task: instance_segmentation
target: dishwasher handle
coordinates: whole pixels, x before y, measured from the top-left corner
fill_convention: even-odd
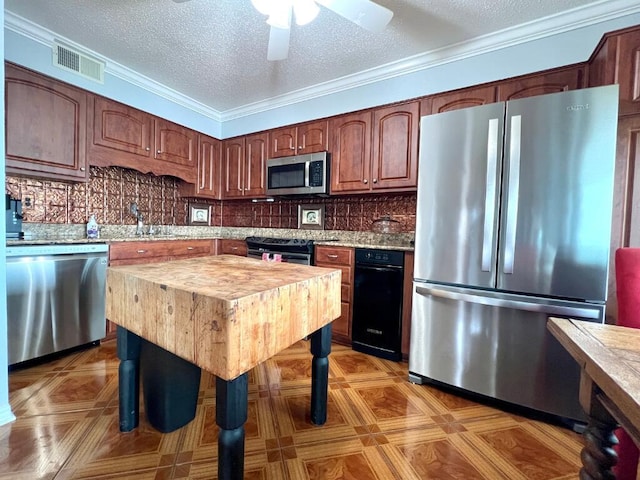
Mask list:
[[[384,265],[376,266],[356,263],[356,270],[364,270],[381,272],[398,271],[404,270],[402,266],[388,265]]]
[[[579,307],[560,305],[554,305],[546,303],[537,303],[534,301],[529,301],[480,295],[466,292],[460,292],[434,287],[416,287],[416,293],[425,296],[432,296],[447,299],[496,307],[527,311],[552,315],[558,315],[596,320],[600,319],[600,313],[597,308]]]

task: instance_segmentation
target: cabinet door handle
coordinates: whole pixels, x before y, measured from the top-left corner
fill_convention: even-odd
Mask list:
[[[146,151],[150,151],[150,147],[146,147],[145,151],[146,149]]]
[[[194,247],[187,247],[187,250],[194,250]]]
[[[295,146],[291,146],[290,149],[292,150],[296,150],[296,147]]]
[[[161,154],[161,150],[157,150],[157,154]]]
[[[363,182],[364,184],[368,184],[368,180],[366,179],[364,179]]]
[[[374,185],[375,184],[377,183],[377,179],[375,177],[373,180]]]
[[[236,251],[237,249],[238,251],[238,247],[234,246],[232,246],[231,249],[232,250]]]
[[[327,254],[327,258],[336,259],[338,258],[338,255],[334,254]]]
[[[137,253],[142,254],[147,252],[146,250],[142,249],[138,250],[137,249]]]
[[[83,172],[85,171],[85,167],[80,167],[80,169],[79,170]]]

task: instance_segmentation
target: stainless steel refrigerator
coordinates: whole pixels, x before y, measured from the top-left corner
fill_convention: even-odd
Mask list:
[[[548,316],[569,317],[603,323],[607,287],[617,122],[618,87],[613,85],[514,100],[422,117],[415,245],[414,289],[408,378],[418,384],[433,381],[580,422],[585,418],[578,402],[579,366],[545,329]]]

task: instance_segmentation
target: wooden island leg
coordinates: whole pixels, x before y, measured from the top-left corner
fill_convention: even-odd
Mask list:
[[[247,419],[248,405],[248,374],[245,373],[230,381],[216,377],[216,423],[220,429],[218,441],[218,480],[242,480],[244,473],[244,457],[245,435],[244,425]]]
[[[120,431],[125,432],[131,431],[137,427],[139,423],[139,404],[140,358],[141,338],[122,327],[117,326],[117,355],[120,360],[119,369],[119,419]]]
[[[617,464],[618,458],[613,446],[618,443],[614,431],[618,426],[616,421],[602,403],[598,395],[599,389],[583,370],[581,375],[580,390],[580,402],[588,417],[588,424],[584,434],[585,445],[581,453],[582,468],[579,475],[580,480],[613,479],[615,478],[612,468]]]
[[[327,414],[328,379],[329,365],[328,356],[331,350],[331,323],[316,331],[311,336],[311,353],[313,354],[312,365],[312,381],[311,404],[311,421],[317,425],[322,425],[326,422]]]

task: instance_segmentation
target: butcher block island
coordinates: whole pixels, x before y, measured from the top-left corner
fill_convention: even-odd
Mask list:
[[[269,262],[231,255],[221,255],[150,264],[109,267],[107,273],[106,313],[108,319],[118,325],[120,431],[129,431],[138,426],[140,350],[149,343],[162,348],[178,362],[187,363],[216,375],[216,422],[220,428],[218,443],[218,478],[243,478],[244,424],[247,417],[247,372],[257,365],[309,335],[312,355],[311,420],[318,425],[325,423],[331,331],[331,322],[341,315],[341,270],[285,263]]]

